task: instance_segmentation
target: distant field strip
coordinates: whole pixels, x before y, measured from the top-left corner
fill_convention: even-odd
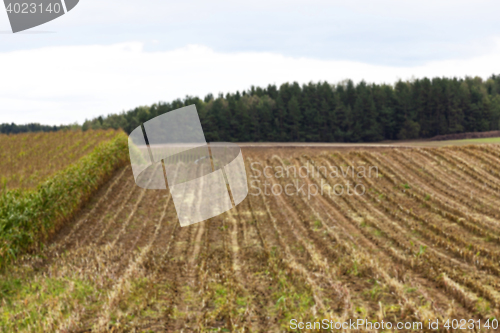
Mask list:
[[[3,332],[275,332],[291,331],[290,320],[309,322],[325,319],[336,321],[363,319],[381,322],[424,322],[438,319],[442,325],[449,319],[500,320],[500,145],[476,145],[470,146],[431,148],[366,148],[352,151],[329,148],[284,150],[268,148],[243,149],[250,188],[250,194],[241,204],[224,214],[204,222],[180,228],[169,191],[144,190],[136,186],[130,167],[123,167],[101,188],[88,205],[55,236],[49,245],[39,255],[25,255],[0,277],[0,327]],[[359,191],[339,194],[341,188]],[[371,166],[372,173],[359,176]],[[489,327],[481,332],[499,331]],[[475,332],[466,328],[459,332]]]
[[[0,134],[0,185],[5,186],[9,189],[32,189],[52,175],[68,166],[94,150],[95,147],[117,135],[118,131],[112,130],[91,130],[83,132],[78,130],[66,130],[66,131],[17,134],[10,135]]]

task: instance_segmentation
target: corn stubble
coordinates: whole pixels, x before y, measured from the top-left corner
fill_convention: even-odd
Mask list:
[[[269,195],[252,193],[238,206],[225,214],[185,228],[180,228],[169,192],[136,188],[129,167],[122,167],[99,191],[89,205],[66,223],[44,250],[22,256],[3,273],[1,285],[0,327],[3,331],[48,332],[267,332],[290,331],[290,319],[300,321],[365,319],[385,322],[463,319],[485,320],[500,317],[500,196],[500,147],[492,146],[400,149],[372,149],[329,151],[310,149],[279,150],[256,148],[245,150],[248,180],[268,181],[273,186],[323,186],[324,194],[311,197],[281,194]],[[361,178],[348,172],[344,177],[331,177],[335,166],[355,168],[362,166],[378,166],[377,176]],[[327,195],[327,189],[361,183],[366,189],[364,195]],[[287,167],[306,167],[309,171],[307,177],[276,177],[274,172]],[[264,167],[273,177],[265,178],[262,172]]]

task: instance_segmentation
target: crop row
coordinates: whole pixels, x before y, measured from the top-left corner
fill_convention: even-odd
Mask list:
[[[119,133],[114,130],[103,130],[80,132],[82,131],[67,131],[43,133],[32,133],[12,135],[0,135],[0,184],[10,189],[20,188],[25,189],[34,189],[40,183],[53,175],[91,152],[101,143],[108,141]]]
[[[72,218],[75,214],[100,186],[113,174],[114,170],[125,163],[128,156],[127,137],[123,132],[119,132],[110,140],[100,144],[89,154],[83,157],[75,163],[56,173],[33,190],[3,190],[0,196],[0,267],[4,267],[6,263],[14,259],[23,251],[34,249],[38,247],[52,235],[67,221]]]

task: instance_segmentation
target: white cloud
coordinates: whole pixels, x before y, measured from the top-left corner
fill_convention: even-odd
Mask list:
[[[421,65],[429,61],[455,58],[465,59],[487,53],[493,47],[492,40],[500,36],[500,26],[497,22],[500,9],[500,1],[496,0],[376,0],[257,0],[249,2],[222,0],[205,1],[201,0],[174,1],[170,0],[83,0],[67,14],[42,26],[30,30],[23,34],[8,34],[9,24],[6,12],[0,9],[0,52],[60,46],[99,44],[108,45],[132,41],[144,42],[147,51],[170,51],[186,45],[204,45],[218,52],[271,52],[294,57],[307,57],[326,60],[348,60],[380,65],[412,66]],[[54,32],[49,34],[33,34],[34,30]]]
[[[283,55],[263,52],[221,53],[204,46],[193,45],[166,52],[145,52],[141,43],[133,42],[103,46],[87,46],[55,47],[0,53],[0,122],[59,124],[77,121],[82,124],[84,119],[130,109],[136,106],[149,104],[159,101],[169,101],[189,95],[203,97],[208,93],[231,92],[246,90],[252,85],[261,86],[296,81],[303,83],[327,80],[332,84],[348,78],[358,81],[393,83],[399,78],[444,76],[448,77],[479,76],[485,78],[494,73],[500,73],[500,39],[495,49],[485,55],[473,58],[429,62],[419,67],[401,67],[379,66],[356,62],[323,60],[287,57]]]

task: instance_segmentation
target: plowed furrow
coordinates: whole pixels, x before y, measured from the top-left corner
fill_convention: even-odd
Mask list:
[[[450,149],[445,152],[437,150],[426,150],[429,154],[437,156],[452,165],[458,168],[463,172],[467,174],[473,178],[477,181],[481,183],[486,187],[487,186],[496,191],[500,191],[500,181],[480,168],[474,165],[474,161],[473,158],[470,165],[467,161],[472,159],[470,158]]]
[[[277,226],[278,220],[274,217],[266,198],[262,195],[259,196],[250,198],[252,201],[260,197],[261,203],[253,203],[252,208],[259,207],[258,210],[263,209],[267,216],[272,221],[266,220],[262,220],[262,217],[256,216],[258,222],[254,225],[259,229],[258,232],[261,236],[275,276],[274,278],[282,279],[281,288],[281,293],[286,294],[303,289],[296,285],[301,281],[311,291],[304,290],[306,293],[305,298],[310,292],[315,304],[310,310],[313,315],[319,310],[323,313],[326,312],[323,300],[323,294],[316,276],[313,274],[309,274],[310,268],[303,255],[299,254],[297,250],[291,248],[288,244],[295,244],[296,240],[293,235],[286,229],[281,230]],[[294,280],[288,281],[287,274],[283,274],[284,269],[288,272],[292,272],[296,275]],[[281,251],[283,251],[283,261],[279,260]]]
[[[375,278],[380,281],[382,286],[386,285],[389,290],[399,295],[399,298],[393,299],[392,303],[402,303],[402,307],[407,311],[411,309],[411,313],[418,316],[423,311],[425,315],[421,314],[421,318],[429,318],[430,314],[428,310],[424,310],[424,307],[418,308],[411,299],[411,295],[405,295],[404,288],[397,280],[391,277],[384,271],[380,270],[378,264],[372,262],[377,259],[370,257],[363,251],[359,249],[357,254],[355,254],[353,260],[361,261],[360,266],[365,266],[364,270],[366,274],[372,275]],[[344,256],[351,252],[347,246],[343,244]],[[316,217],[321,218],[321,214],[310,205]],[[326,209],[320,205],[321,209],[325,212],[332,211],[332,207],[330,206]],[[322,203],[324,198],[318,197],[314,201],[318,203]],[[384,304],[390,304],[391,302],[390,298],[384,300]],[[327,219],[333,220],[333,218],[327,213]],[[315,241],[314,244],[320,243],[319,241]],[[416,296],[417,304],[420,303]],[[377,254],[380,258],[380,253]]]
[[[455,206],[466,206],[470,209],[480,214],[484,214],[494,218],[500,216],[500,211],[497,207],[498,203],[491,202],[484,196],[471,196],[471,191],[466,189],[466,184],[462,184],[458,188],[458,182],[447,174],[436,168],[427,168],[433,172],[424,173],[418,170],[418,166],[415,166],[414,160],[410,160],[410,163],[403,161],[398,153],[390,156],[383,156],[386,160],[391,162],[396,167],[406,170],[406,175],[411,179],[410,183],[416,184],[423,189],[428,188],[429,192],[439,196],[442,200],[453,201]]]
[[[412,190],[410,185],[405,188],[401,182],[404,181],[404,177],[400,176],[398,171],[395,170],[386,165],[372,154],[361,153],[360,157],[370,163],[377,165],[379,168],[381,173],[385,175],[397,188],[401,188],[402,193],[411,198],[417,200],[417,202],[433,212],[439,214],[450,221],[456,223],[469,231],[479,236],[486,237],[490,240],[500,245],[500,238],[494,230],[487,230],[487,224],[480,219],[475,217],[461,209],[456,209],[450,206],[445,202],[441,200],[435,200],[429,203],[425,198],[426,193],[416,188]],[[395,180],[393,176],[397,177]]]
[[[360,228],[360,231],[364,233],[370,238],[377,243],[378,246],[387,249],[389,254],[402,263],[411,267],[420,267],[427,277],[432,280],[436,279],[436,275],[440,271],[447,274],[466,286],[488,299],[496,305],[498,296],[496,291],[492,288],[476,282],[477,279],[482,280],[475,272],[470,272],[473,277],[465,277],[455,273],[455,265],[461,265],[460,262],[446,256],[445,254],[437,252],[433,248],[429,247],[428,253],[418,253],[409,240],[404,238],[405,232],[399,228],[400,233],[396,233],[368,215],[360,210],[358,206],[354,205],[354,200],[344,201],[355,214],[351,219],[358,217],[362,218],[357,224],[365,223],[381,233],[382,238],[377,237],[372,235],[364,228]],[[395,245],[402,250],[402,253],[395,253],[392,246]],[[474,306],[475,302],[471,302],[467,300],[465,305],[469,307]],[[388,245],[383,238],[389,238],[392,242]],[[407,258],[404,253],[409,253],[411,258]],[[397,222],[392,225],[398,227]],[[461,267],[467,269],[467,266],[463,265]],[[457,299],[463,298],[460,294]]]
[[[396,219],[412,232],[417,232],[422,236],[430,240],[435,244],[448,251],[452,251],[456,258],[461,258],[478,267],[492,271],[499,275],[498,265],[490,261],[490,259],[495,261],[500,260],[500,254],[497,247],[471,234],[466,238],[457,229],[455,224],[448,222],[440,217],[426,211],[425,217],[418,215],[422,210],[405,197],[393,198],[388,187],[381,186],[382,181],[374,182],[367,178],[363,179],[370,188],[379,193],[379,197],[375,196],[370,190],[365,195],[370,198],[375,207],[379,206],[383,209],[385,213]],[[380,199],[380,193],[382,193],[382,199]],[[394,210],[394,206],[398,209]],[[449,243],[450,239],[453,243]]]
[[[469,188],[470,192],[470,197],[473,197],[479,193],[483,193],[489,200],[495,200],[499,192],[484,185],[484,183],[479,182],[477,177],[472,177],[467,173],[462,171],[462,169],[453,164],[452,164],[436,155],[433,155],[428,152],[424,150],[419,149],[414,151],[413,153],[421,158],[423,161],[428,162],[427,165],[441,168],[446,169],[448,173],[455,179],[457,184],[463,185]]]
[[[96,321],[97,327],[97,331],[108,329],[112,314],[115,312],[119,302],[125,297],[132,287],[130,281],[131,277],[137,278],[138,273],[142,275],[145,273],[140,272],[142,264],[152,247],[159,233],[168,208],[171,197],[169,197],[163,208],[163,210],[160,217],[152,220],[157,221],[154,227],[154,229],[149,232],[140,233],[145,235],[144,239],[145,243],[135,257],[129,263],[127,267],[115,285],[111,288],[108,299],[103,308],[100,312],[99,317]],[[132,252],[142,235],[138,235],[131,248],[128,252]],[[158,201],[159,193],[153,201],[153,207],[155,207]],[[144,219],[144,223],[142,227],[141,232],[145,229],[148,219]]]
[[[127,166],[120,172],[114,178],[110,185],[104,188],[105,192],[104,194],[100,196],[96,203],[92,205],[92,208],[86,212],[73,224],[66,226],[71,228],[69,232],[63,237],[64,231],[59,234],[60,239],[55,239],[49,248],[52,251],[57,251],[62,248],[75,241],[75,234],[80,231],[80,229],[84,224],[89,223],[97,217],[102,215],[105,210],[109,209],[109,201],[113,199],[110,198],[116,195],[110,206],[112,206],[118,200],[124,188],[123,183],[127,183],[124,178],[126,174],[130,172],[130,167]]]

